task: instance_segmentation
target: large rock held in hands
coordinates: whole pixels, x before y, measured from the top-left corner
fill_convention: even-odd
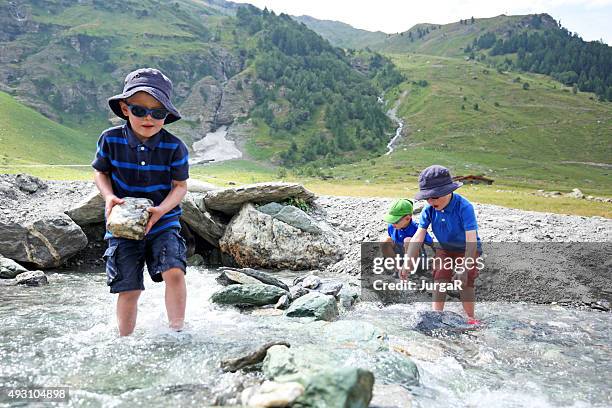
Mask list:
[[[143,198],[125,197],[123,204],[115,205],[112,209],[107,222],[107,230],[111,232],[113,236],[135,240],[140,240],[144,239],[146,225],[149,220],[150,214],[146,209],[153,206],[153,202],[149,199]]]
[[[335,262],[341,258],[344,252],[339,236],[328,226],[323,223],[316,224],[322,232],[318,233],[308,232],[273,217],[257,210],[251,203],[247,203],[231,221],[219,243],[222,251],[232,256],[241,267],[280,269],[285,268],[295,270],[314,269]]]
[[[315,198],[315,194],[306,189],[303,185],[294,183],[273,182],[271,183],[259,183],[233,188],[222,189],[208,192],[205,197],[204,201],[206,208],[223,212],[232,215],[238,212],[244,204],[248,202],[260,204],[283,201],[292,197],[302,199],[308,202]]]

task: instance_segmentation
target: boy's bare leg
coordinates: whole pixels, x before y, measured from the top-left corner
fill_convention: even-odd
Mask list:
[[[475,287],[466,287],[461,290],[460,294],[462,302],[463,308],[468,318],[474,319],[475,303]]]
[[[172,268],[162,273],[162,278],[166,284],[165,293],[165,302],[170,328],[177,331],[183,329],[186,304],[186,287],[184,273],[180,268]]]
[[[119,293],[117,301],[117,308],[116,312],[119,331],[120,336],[129,336],[134,330],[137,317],[137,309],[138,299],[142,291],[140,290],[134,290]]]
[[[446,292],[442,292],[436,289],[432,291],[432,309],[435,311],[443,311],[444,309],[446,296]],[[446,283],[446,281],[436,281],[434,282],[438,284],[441,283]]]

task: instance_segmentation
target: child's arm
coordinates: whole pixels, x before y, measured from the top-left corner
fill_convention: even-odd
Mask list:
[[[405,281],[412,270],[412,266],[415,265],[417,256],[424,240],[427,232],[426,228],[419,228],[412,238],[406,250],[406,253],[408,260],[410,263],[405,266],[400,273],[400,278]]]
[[[105,201],[105,217],[108,218],[112,209],[114,205],[118,204],[122,204],[124,200],[116,196],[113,191],[111,182],[108,173],[101,172],[97,170],[94,170],[94,181],[97,187]]]
[[[145,230],[145,234],[147,234],[157,221],[165,214],[180,204],[187,192],[187,180],[180,181],[174,180],[172,182],[172,189],[166,198],[156,207],[150,207],[146,209],[151,213],[150,218]]]
[[[475,230],[465,231],[466,243],[466,249],[464,257],[467,262],[468,258],[473,260],[469,262],[474,262],[477,254],[477,231]]]

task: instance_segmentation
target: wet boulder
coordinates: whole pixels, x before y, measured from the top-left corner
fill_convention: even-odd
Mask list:
[[[247,203],[231,221],[219,243],[221,251],[228,254],[242,267],[299,270],[312,269],[333,263],[340,259],[344,253],[342,243],[337,233],[324,223],[318,224],[322,232],[317,234],[305,231],[257,210],[253,204]]]
[[[295,300],[286,311],[286,316],[291,317],[313,317],[317,320],[322,320],[331,321],[336,318],[339,314],[335,298],[332,296],[319,293],[313,291]]]
[[[305,389],[303,394],[294,402],[293,407],[327,407],[350,408],[367,408],[370,404],[374,383],[374,376],[371,371],[359,368],[343,367],[345,368],[331,369],[325,370],[306,377],[297,382],[303,383]]]
[[[226,267],[216,279],[217,282],[225,286],[232,284],[259,283],[276,286],[286,291],[289,291],[289,287],[282,281],[264,272],[249,268],[238,269]]]
[[[287,294],[286,291],[275,286],[262,284],[237,284],[230,285],[214,293],[211,297],[212,303],[227,305],[247,305],[260,306],[272,304],[276,304],[281,297]]]
[[[289,382],[281,383],[270,381],[264,381],[260,386],[250,387],[244,390],[241,394],[241,401],[244,406],[261,408],[266,407],[283,407],[292,406],[295,400],[304,393],[304,386],[297,382]]]
[[[27,272],[27,270],[16,262],[11,259],[5,258],[0,255],[0,279],[12,279],[21,273]]]
[[[36,286],[40,286],[48,284],[47,278],[44,272],[38,270],[36,271],[30,271],[24,272],[16,276],[14,280],[16,285]]]
[[[145,233],[145,229],[150,217],[150,213],[146,209],[153,206],[153,202],[149,199],[144,198],[124,197],[124,203],[116,205],[112,208],[111,213],[107,221],[107,229],[111,232],[114,237],[120,237],[135,240],[140,240],[144,239]]]
[[[416,331],[429,335],[434,334],[441,334],[460,333],[474,328],[472,326],[468,325],[466,319],[457,313],[449,311],[438,311],[428,310],[426,311],[419,311],[410,324],[411,328]]]

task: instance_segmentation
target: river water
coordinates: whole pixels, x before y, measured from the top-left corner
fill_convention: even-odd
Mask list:
[[[190,267],[188,273],[187,330],[175,334],[166,328],[162,284],[154,284],[147,278],[147,289],[140,298],[137,328],[133,336],[118,339],[114,314],[115,297],[109,294],[103,274],[83,273],[49,273],[49,285],[37,288],[3,287],[0,292],[0,386],[70,386],[70,406],[198,406],[230,402],[243,384],[250,385],[262,375],[257,372],[223,373],[218,367],[221,359],[237,357],[268,341],[286,339],[293,345],[310,344],[328,353],[338,365],[361,366],[374,372],[377,384],[399,384],[412,394],[414,407],[434,406],[568,406],[611,406],[611,314],[545,305],[494,303],[479,304],[477,310],[485,325],[481,330],[445,337],[431,337],[410,330],[406,324],[420,310],[430,309],[428,304],[382,306],[364,301],[340,315],[340,320],[366,321],[386,331],[390,348],[400,347],[411,355],[420,372],[420,382],[416,384],[404,381],[404,355],[393,350],[378,354],[357,342],[343,349],[333,337],[322,335],[329,323],[287,319],[282,316],[258,316],[240,313],[237,309],[212,305],[208,299],[220,286],[214,281],[217,271]],[[448,304],[448,309],[460,312],[460,304]]]

